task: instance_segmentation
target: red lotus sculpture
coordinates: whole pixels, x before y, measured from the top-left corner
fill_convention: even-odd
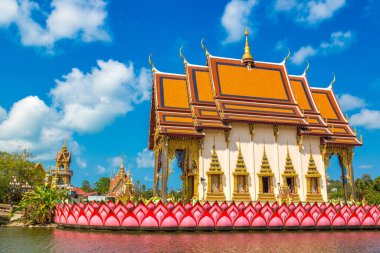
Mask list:
[[[325,203],[319,204],[292,204],[288,205],[275,203],[271,205],[267,203],[231,204],[215,202],[211,204],[207,202],[202,205],[199,201],[193,205],[189,203],[184,204],[180,203],[176,204],[169,202],[166,206],[161,202],[156,204],[152,202],[145,204],[141,202],[135,205],[130,201],[126,204],[109,202],[101,203],[95,203],[61,204],[57,205],[54,221],[61,226],[66,227],[92,228],[101,229],[148,230],[230,230],[295,229],[371,229],[380,228],[380,209],[375,205],[358,206],[345,204],[342,206]]]

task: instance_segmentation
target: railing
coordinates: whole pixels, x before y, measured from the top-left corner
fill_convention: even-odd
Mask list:
[[[246,204],[242,203],[238,204],[224,202],[220,204],[216,202],[212,204],[207,202],[203,204],[197,203],[193,205],[189,203],[184,204],[180,203],[176,204],[169,202],[166,206],[161,202],[155,204],[151,202],[147,204],[141,203],[135,205],[130,202],[126,204],[116,204],[112,202],[104,203],[58,204],[55,213],[55,223],[65,227],[124,230],[228,230],[297,229],[369,229],[380,228],[380,210],[377,205],[369,206],[341,204],[334,205],[330,203],[314,204],[292,204],[288,205],[275,203],[271,204],[267,203],[263,204],[259,202]]]

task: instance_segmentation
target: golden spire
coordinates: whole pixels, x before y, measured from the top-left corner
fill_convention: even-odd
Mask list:
[[[269,163],[266,153],[265,144],[264,145],[263,154],[261,168],[260,173],[272,173]]]
[[[308,169],[307,173],[307,177],[319,177],[321,176],[315,164],[315,162],[313,158],[311,146],[311,142],[309,145],[310,145],[310,153]]]
[[[290,155],[288,143],[287,144],[287,155],[286,159],[285,172],[288,171],[292,171],[293,173],[294,169],[294,165],[293,167],[292,161]]]
[[[248,40],[248,34],[249,36],[248,28],[246,28],[245,33],[246,40],[245,45],[245,50],[243,55],[242,58],[243,63],[250,69],[252,67],[254,67],[254,60],[251,54],[250,49],[249,43]]]
[[[244,159],[242,155],[240,141],[239,139],[238,153],[238,157],[235,171],[238,172],[246,172],[247,170],[245,164]]]
[[[212,152],[212,156],[210,166],[209,171],[213,171],[214,172],[219,171],[217,172],[221,171],[221,168],[216,151],[215,146],[215,140],[214,138],[214,143]]]

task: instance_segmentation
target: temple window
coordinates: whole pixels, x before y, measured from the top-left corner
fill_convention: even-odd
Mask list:
[[[282,173],[283,181],[283,185],[280,187],[285,190],[286,190],[286,192],[282,192],[286,194],[286,196],[281,196],[285,198],[290,198],[289,201],[300,201],[297,186],[296,184],[298,175],[296,172],[292,163],[292,160],[290,154],[288,144],[287,147],[287,154],[284,172]]]
[[[276,200],[273,189],[273,180],[274,174],[271,169],[266,153],[265,149],[265,145],[264,148],[261,167],[259,174],[258,172],[257,174],[259,178],[259,187],[258,200],[261,201],[274,201]]]
[[[270,178],[268,177],[262,177],[263,193],[270,193],[270,188],[269,186],[270,182]]]
[[[310,154],[308,170],[306,175],[307,185],[307,192],[306,197],[307,201],[313,201],[318,202],[316,201],[322,202],[323,200],[323,196],[322,198],[320,187],[319,180],[321,176],[316,166],[311,151],[311,147],[310,150]]]
[[[223,190],[223,174],[224,174],[221,168],[218,158],[215,147],[215,145],[214,144],[212,152],[212,156],[209,170],[207,172],[208,179],[207,190],[207,200],[216,200],[221,201],[225,200],[225,196]]]
[[[310,192],[314,194],[317,194],[318,192],[318,179],[316,178],[310,178]]]
[[[240,143],[239,142],[238,157],[236,167],[234,173],[233,171],[234,183],[233,200],[242,201],[250,201],[251,199],[248,189],[248,178],[249,174],[245,165],[241,149]]]

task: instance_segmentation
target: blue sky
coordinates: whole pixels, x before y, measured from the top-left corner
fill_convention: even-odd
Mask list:
[[[183,73],[183,65],[177,51],[180,47],[190,63],[205,64],[205,56],[200,46],[201,39],[205,36],[205,43],[211,54],[227,57],[241,58],[244,46],[243,33],[246,26],[251,31],[250,42],[255,60],[281,62],[290,48],[292,56],[287,65],[290,74],[301,74],[305,67],[305,59],[309,59],[311,66],[307,76],[312,86],[327,87],[332,78],[332,71],[338,77],[333,89],[339,97],[342,106],[349,116],[351,125],[355,125],[364,140],[364,146],[355,150],[355,171],[356,177],[368,172],[373,176],[379,176],[378,166],[379,162],[380,97],[380,18],[380,3],[374,0],[317,0],[301,1],[295,0],[251,1],[163,1],[69,0],[0,0],[0,149],[18,153],[24,148],[34,155],[34,160],[43,162],[45,166],[54,164],[54,156],[66,137],[73,156],[74,184],[79,185],[85,177],[94,183],[100,176],[108,176],[120,163],[120,153],[124,153],[126,166],[131,165],[134,178],[148,185],[152,185],[152,154],[146,150],[147,146],[150,102],[151,73],[147,60],[149,53],[153,51],[153,61],[158,69],[167,72]],[[336,158],[328,170],[331,177],[339,177]],[[174,172],[169,187],[179,187],[178,172]]]

